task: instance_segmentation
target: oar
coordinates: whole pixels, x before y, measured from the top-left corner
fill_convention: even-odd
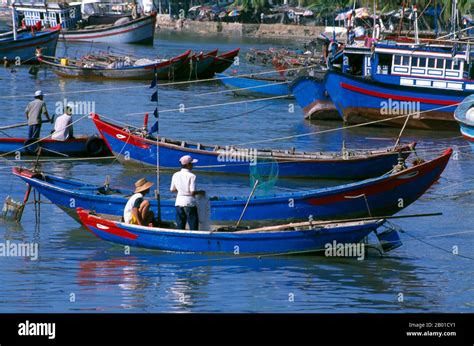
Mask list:
[[[335,223],[344,223],[357,222],[378,220],[397,219],[424,217],[438,216],[443,215],[440,211],[435,213],[415,214],[402,215],[382,216],[367,217],[361,218],[344,219],[321,221],[307,221],[267,227],[262,227],[243,231],[239,231],[239,233],[251,232],[260,231],[266,231],[264,230],[272,231],[285,229],[289,227],[295,227],[318,226],[330,224]]]
[[[28,122],[23,122],[25,123],[19,123],[6,126],[0,127],[0,131],[9,129],[21,127],[28,126]],[[41,124],[45,123],[49,123],[49,121],[45,121],[43,120],[42,119]]]
[[[236,227],[237,229],[244,215],[250,201],[254,193],[259,182],[259,180],[256,180],[251,192],[248,198],[243,210],[237,223],[236,222]]]

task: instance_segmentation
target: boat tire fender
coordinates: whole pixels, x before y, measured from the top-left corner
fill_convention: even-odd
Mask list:
[[[102,139],[96,136],[92,136],[87,139],[85,146],[86,144],[86,149],[88,154],[92,156],[97,156],[101,154],[103,152],[104,148],[104,143]]]

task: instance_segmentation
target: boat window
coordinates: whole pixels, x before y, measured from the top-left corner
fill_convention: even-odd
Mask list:
[[[413,57],[412,60],[412,66],[417,67],[418,65],[418,57]]]
[[[453,63],[453,68],[451,69],[456,70],[460,70],[460,68],[461,62],[458,60],[454,60]]]
[[[394,64],[396,65],[400,65],[401,63],[401,56],[397,55],[394,55]]]
[[[392,63],[392,55],[388,54],[379,54],[378,56],[378,60],[377,73],[380,74],[389,74],[391,73]]]
[[[446,69],[448,70],[452,69],[452,60],[448,59],[447,61],[446,59]]]
[[[437,59],[436,68],[441,69],[443,69],[444,65],[444,59]]]
[[[402,65],[407,66],[409,65],[410,57],[406,56],[403,56],[403,60]]]
[[[418,66],[421,67],[426,67],[426,65],[427,59],[425,58],[419,58],[419,62]]]
[[[428,67],[430,68],[434,68],[435,66],[436,59],[430,58],[428,60]]]

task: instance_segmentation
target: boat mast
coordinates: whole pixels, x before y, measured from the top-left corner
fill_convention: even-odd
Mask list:
[[[154,79],[155,77],[156,99],[156,109],[154,115],[156,118],[156,142],[157,140],[156,147],[157,152],[156,155],[156,174],[157,186],[156,190],[157,208],[157,218],[160,223],[161,221],[161,209],[160,186],[160,177],[159,150],[160,135],[159,116],[159,101],[158,94],[159,90],[158,79],[158,71],[155,66],[155,74]]]
[[[455,38],[456,40],[456,34],[458,25],[457,21],[458,17],[457,12],[457,0],[453,0],[455,1],[452,4],[452,27],[451,31],[454,40]]]
[[[374,41],[377,40],[377,35],[378,37],[376,26],[377,25],[376,22],[377,21],[376,16],[376,0],[374,0],[373,5],[373,37]]]
[[[12,13],[12,17],[13,33],[13,37],[16,42],[17,39],[17,23],[16,21],[17,19],[15,7],[15,1],[13,1],[11,5]]]
[[[419,36],[418,21],[418,17],[417,6],[415,5],[413,5],[414,18],[414,22],[415,40],[415,44],[418,45],[419,45]]]

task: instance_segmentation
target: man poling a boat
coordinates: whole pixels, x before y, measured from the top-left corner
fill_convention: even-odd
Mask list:
[[[145,178],[141,178],[135,183],[135,187],[134,194],[130,198],[127,203],[124,209],[124,215],[123,215],[125,223],[153,227],[153,222],[154,215],[150,208],[150,202],[144,198],[154,184],[152,182],[148,182]]]
[[[37,90],[34,95],[35,99],[28,104],[25,110],[25,114],[27,118],[28,122],[28,139],[38,139],[40,136],[41,127],[42,123],[42,114],[44,114],[47,120],[52,123],[53,119],[49,117],[45,102],[43,100],[43,94],[41,90]]]
[[[196,175],[191,172],[194,163],[198,163],[198,159],[193,159],[189,154],[181,157],[179,161],[182,167],[180,171],[173,174],[170,191],[177,194],[175,205],[176,209],[176,221],[178,229],[186,229],[186,223],[188,223],[190,230],[199,230],[199,219],[195,196],[199,195],[204,196],[206,191],[200,190],[196,190]]]

